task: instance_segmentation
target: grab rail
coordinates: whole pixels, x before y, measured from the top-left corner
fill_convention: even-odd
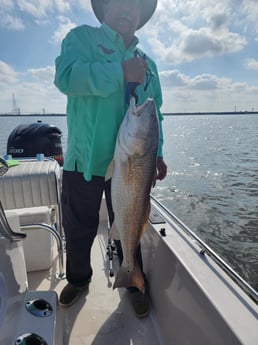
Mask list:
[[[231,267],[212,249],[201,239],[187,226],[175,215],[165,206],[152,195],[151,196],[152,201],[158,205],[167,215],[175,220],[185,232],[196,240],[203,249],[199,252],[203,255],[206,252],[214,259],[217,261],[224,271],[226,271],[230,276],[234,278],[234,280],[237,284],[239,286],[258,304],[258,292],[249,284]]]
[[[26,230],[30,229],[34,230],[38,228],[45,230],[49,232],[53,235],[56,241],[58,253],[59,265],[60,272],[56,274],[56,278],[60,280],[65,279],[66,275],[65,276],[64,265],[64,247],[61,235],[60,234],[54,227],[49,225],[45,223],[35,223],[31,224],[25,224],[21,225],[21,229]]]

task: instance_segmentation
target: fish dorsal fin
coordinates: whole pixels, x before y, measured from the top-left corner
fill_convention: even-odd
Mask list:
[[[114,240],[119,240],[120,238],[118,230],[116,226],[115,222],[114,222],[111,227],[110,232],[110,238],[112,238]]]
[[[114,170],[114,158],[110,163],[107,170],[105,177],[105,181],[106,181],[112,178]]]

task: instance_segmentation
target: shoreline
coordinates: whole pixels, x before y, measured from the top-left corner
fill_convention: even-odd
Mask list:
[[[240,111],[236,112],[180,112],[162,113],[163,116],[178,116],[199,115],[258,115],[258,111]],[[65,114],[56,113],[42,114],[37,113],[21,114],[14,114],[0,113],[0,117],[64,117],[67,115]]]

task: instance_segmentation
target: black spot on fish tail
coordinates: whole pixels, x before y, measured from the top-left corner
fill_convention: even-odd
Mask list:
[[[131,287],[135,287],[137,288],[144,293],[145,289],[145,284],[143,275],[141,270],[139,266],[137,265],[131,270],[130,270],[126,267],[122,265],[119,270],[114,283],[113,288],[113,289],[121,287],[125,287],[126,288]]]

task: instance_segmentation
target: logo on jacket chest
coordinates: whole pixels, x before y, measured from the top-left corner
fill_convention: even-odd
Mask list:
[[[98,44],[98,47],[100,47],[103,53],[107,55],[110,55],[115,52],[115,50],[104,47],[102,44]]]

